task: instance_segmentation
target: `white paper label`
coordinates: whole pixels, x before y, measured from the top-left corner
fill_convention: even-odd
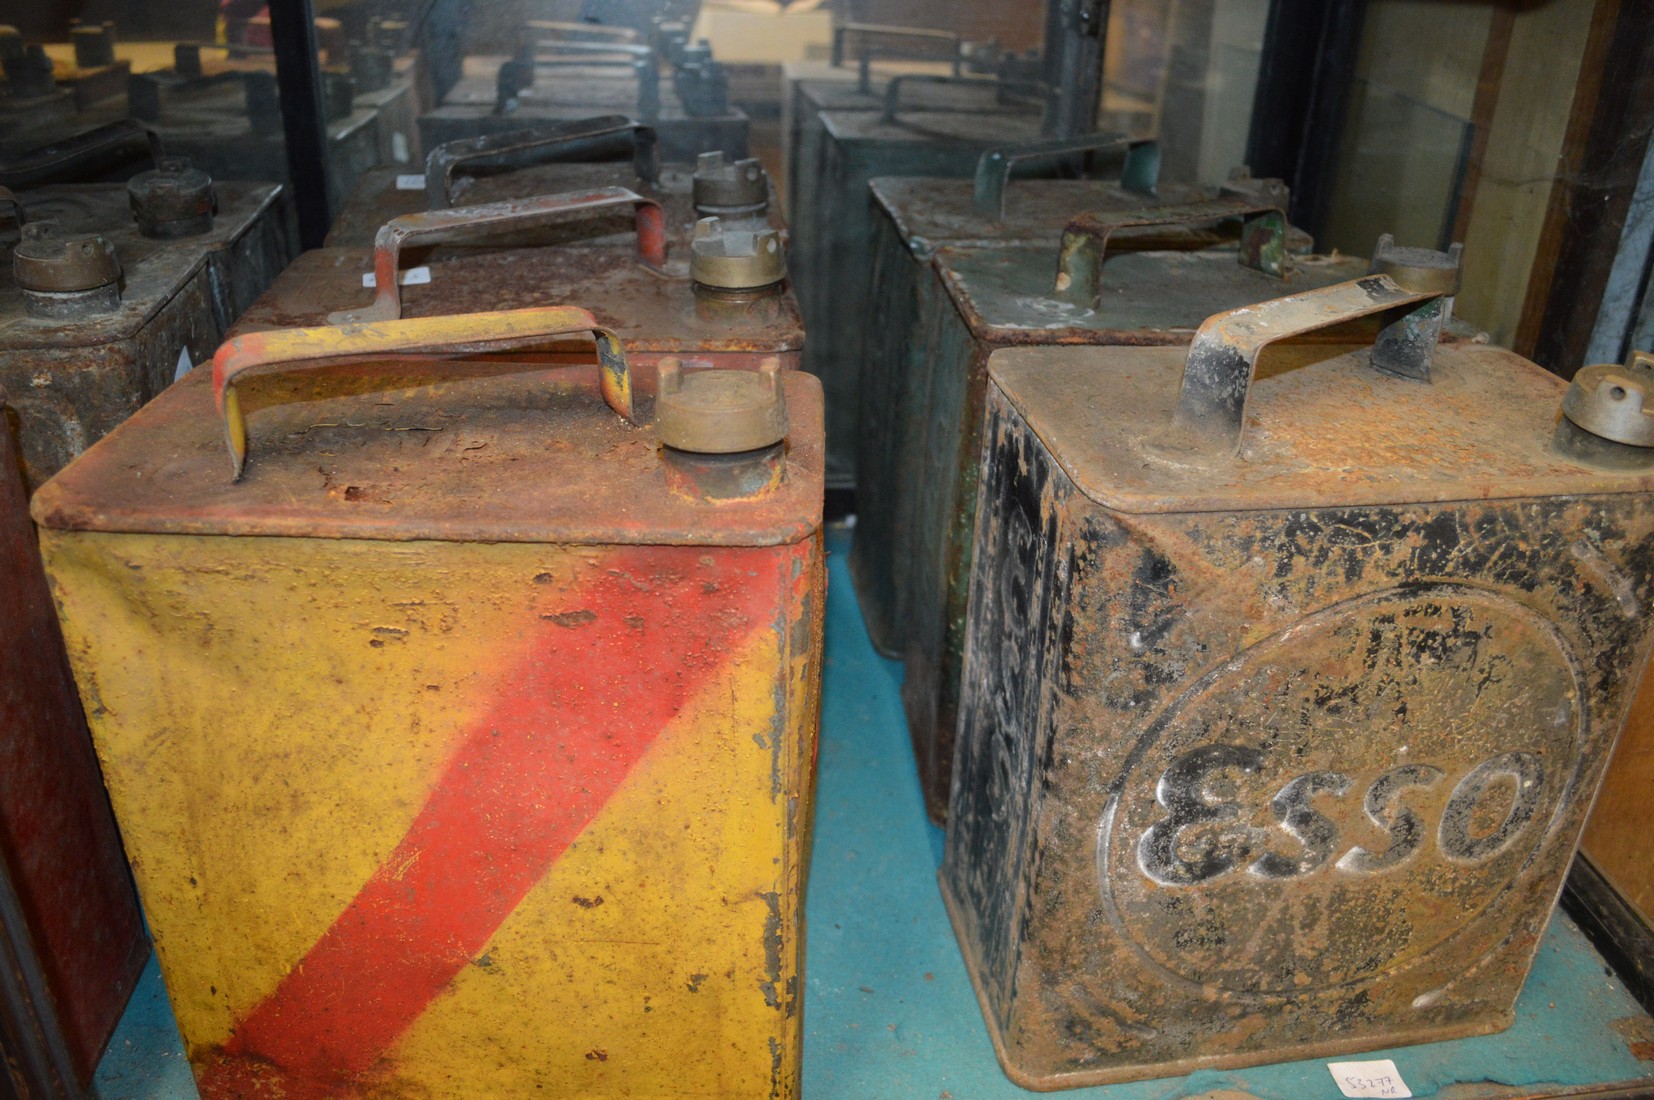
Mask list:
[[[396,189],[407,191],[423,191],[425,187],[425,176],[421,174],[399,174],[396,178]]]
[[[398,163],[408,163],[411,159],[411,151],[409,142],[405,134],[399,131],[394,131],[391,136],[391,146],[393,159]]]
[[[1358,1098],[1409,1098],[1413,1096],[1401,1077],[1393,1059],[1330,1063],[1326,1066],[1343,1095],[1354,1100]]]
[[[431,283],[431,273],[428,266],[422,265],[399,272],[397,282],[402,286],[421,285]],[[362,284],[364,288],[376,288],[376,273],[369,272],[362,275]]]
[[[181,348],[175,369],[174,381],[180,380],[194,367],[188,347]]]

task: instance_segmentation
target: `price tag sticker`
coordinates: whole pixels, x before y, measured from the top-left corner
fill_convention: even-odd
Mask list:
[[[403,286],[422,285],[431,283],[431,272],[428,266],[422,265],[398,272],[397,284]],[[362,274],[362,287],[367,288],[376,288],[376,275],[372,272]]]
[[[411,162],[411,147],[407,137],[402,131],[394,131],[391,135],[392,158],[398,163],[404,164]],[[403,176],[400,179],[409,177]]]
[[[396,189],[403,191],[423,191],[425,187],[425,176],[421,174],[398,174],[396,178]]]
[[[1327,1067],[1343,1095],[1352,1100],[1400,1098],[1404,1100],[1413,1096],[1401,1076],[1393,1060],[1379,1060],[1329,1063]]]

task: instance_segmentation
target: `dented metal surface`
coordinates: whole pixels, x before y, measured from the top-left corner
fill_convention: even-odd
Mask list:
[[[0,874],[9,903],[0,903],[6,984],[13,974],[24,975],[31,1020],[13,1018],[20,1002],[9,995],[0,1009],[10,1073],[22,1072],[29,1096],[77,1096],[88,1083],[148,957],[148,944],[124,855],[69,668],[27,509],[26,489],[19,475],[12,417],[0,390]],[[19,1049],[9,1044],[33,1034],[33,1049]],[[61,1083],[49,1088],[42,1079],[53,1077]]]
[[[677,491],[648,418],[654,371],[639,372],[642,427],[621,417],[599,396],[598,371],[558,355],[412,357],[389,349],[428,321],[371,325],[381,356],[247,372],[236,382],[254,452],[242,481],[231,483],[204,371],[174,386],[34,498],[76,670],[142,890],[178,1023],[203,1097],[448,1096],[797,1096],[801,1038],[802,886],[812,787],[821,644],[821,393],[813,378],[782,374],[791,431],[776,483],[754,497],[710,502]],[[351,352],[343,332],[243,338],[310,358]],[[154,657],[135,680],[123,655],[137,647]],[[538,311],[549,334],[580,311]],[[438,326],[493,326],[494,318],[449,318]],[[202,630],[213,636],[213,661],[198,661]]]
[[[1555,452],[1550,437],[1564,383],[1506,350],[1448,343],[1437,349],[1429,384],[1374,370],[1368,350],[1279,346],[1253,382],[1242,449],[1192,460],[1169,451],[1185,353],[1173,348],[1033,348],[1002,351],[992,360],[958,756],[942,881],[1003,1065],[1024,1086],[1058,1088],[1355,1051],[1501,1030],[1509,1020],[1649,648],[1654,574],[1654,476],[1597,469]]]
[[[22,453],[30,485],[37,485],[172,382],[180,367],[206,361],[236,316],[272,280],[294,251],[283,189],[271,184],[215,183],[219,213],[206,233],[168,241],[145,237],[134,222],[123,185],[58,185],[20,193],[27,218],[34,223],[52,222],[66,234],[98,233],[110,243],[121,265],[120,299],[113,310],[71,320],[30,317],[8,259],[0,268],[0,383],[10,392],[19,420]],[[0,229],[7,247],[18,241],[17,229]]]

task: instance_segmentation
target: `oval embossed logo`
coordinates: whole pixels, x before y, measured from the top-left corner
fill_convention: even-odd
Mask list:
[[[1579,676],[1561,638],[1541,617],[1508,599],[1459,586],[1437,585],[1388,591],[1330,608],[1250,648],[1188,690],[1143,735],[1104,814],[1098,838],[1099,885],[1114,922],[1155,965],[1188,981],[1248,994],[1287,995],[1361,981],[1419,960],[1454,939],[1467,967],[1496,943],[1504,921],[1478,921],[1517,878],[1551,828],[1575,779],[1583,722]]]

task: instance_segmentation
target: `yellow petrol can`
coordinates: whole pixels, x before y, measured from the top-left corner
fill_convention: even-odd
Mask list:
[[[633,379],[620,344],[583,309],[549,308],[242,335],[160,397],[40,490],[33,506],[73,662],[183,1037],[203,1097],[796,1097],[799,1088],[803,860],[813,778],[821,646],[823,449],[820,384],[800,372],[661,369]]]

